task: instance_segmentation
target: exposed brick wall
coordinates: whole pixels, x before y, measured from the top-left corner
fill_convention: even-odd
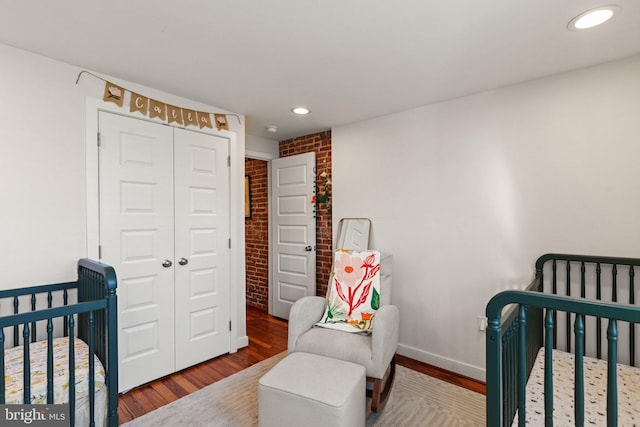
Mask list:
[[[245,159],[245,175],[250,176],[251,217],[245,219],[246,261],[246,303],[262,310],[268,311],[268,255],[269,251],[268,240],[268,172],[266,161],[251,159]]]
[[[326,180],[322,178],[325,172],[327,178],[331,179],[331,131],[325,131],[279,142],[279,152],[280,158],[310,152],[316,152],[316,181],[318,185],[318,196],[316,230],[316,294],[320,296],[326,295],[332,260],[332,232],[331,209],[331,198],[325,186]],[[329,195],[328,200],[324,201],[321,196],[325,194]]]

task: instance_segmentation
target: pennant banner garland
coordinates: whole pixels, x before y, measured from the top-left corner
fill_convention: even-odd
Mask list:
[[[145,116],[152,118],[158,118],[169,123],[174,123],[184,126],[199,126],[200,129],[205,128],[213,128],[213,122],[210,120],[213,113],[215,123],[217,130],[229,130],[229,126],[226,114],[204,112],[191,110],[166,104],[131,91],[129,91],[131,94],[129,112],[138,112]],[[99,77],[88,71],[84,70],[79,73],[76,82],[77,85],[82,74],[86,73],[101,80],[105,81],[105,86],[103,100],[107,102],[112,102],[122,108],[123,106],[126,89]],[[228,114],[236,117],[241,124],[240,117],[236,114]]]

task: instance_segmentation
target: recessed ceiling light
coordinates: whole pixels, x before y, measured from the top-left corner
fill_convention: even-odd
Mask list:
[[[278,129],[278,127],[274,125],[270,125],[266,127],[266,130],[271,133],[276,133]]]
[[[577,16],[570,21],[568,25],[568,29],[573,31],[576,30],[580,30],[594,27],[607,21],[613,17],[613,16],[621,11],[621,7],[617,5],[608,5],[589,10]]]
[[[304,107],[294,107],[291,111],[296,114],[301,115],[305,115],[310,113],[310,110]]]

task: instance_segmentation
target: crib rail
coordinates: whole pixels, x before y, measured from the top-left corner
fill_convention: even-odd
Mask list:
[[[591,298],[599,301],[612,302],[624,302],[632,305],[636,304],[635,268],[640,267],[640,259],[630,258],[558,254],[547,254],[540,257],[536,263],[536,277],[540,278],[541,285],[545,282],[545,265],[550,265],[546,270],[552,276],[546,281],[550,283],[548,288],[539,290],[556,295],[572,296],[572,290],[579,293],[580,298]],[[562,350],[572,352],[572,343],[571,336],[572,324],[570,316],[566,316],[564,320],[564,339],[562,343],[558,336],[559,321],[556,310],[552,313],[554,322],[558,327],[553,329],[553,349],[558,348],[562,344]],[[631,366],[636,366],[636,340],[635,323],[631,322],[628,326],[629,350],[627,363]],[[595,330],[595,357],[599,359],[603,358],[602,318],[597,316]],[[591,287],[595,288],[591,295],[587,295]],[[590,339],[587,335],[585,330],[585,339]],[[557,277],[563,275],[562,280]]]
[[[37,296],[44,294],[47,298],[47,307],[52,309],[53,303],[53,295],[62,291],[63,297],[63,305],[68,306],[69,290],[77,289],[77,282],[66,282],[64,283],[18,288],[0,291],[0,304],[6,299],[11,298],[11,302],[13,309],[13,314],[17,314],[21,312],[20,300],[20,296],[30,296],[30,311],[35,312],[37,309]],[[20,337],[19,324],[13,325],[13,346],[18,346]],[[37,325],[34,320],[30,325],[31,331],[31,341],[35,343],[37,336]],[[64,336],[68,336],[67,321],[65,317],[64,322]]]
[[[563,311],[576,314],[575,330],[576,342],[583,343],[583,328],[584,316],[598,316],[609,320],[607,339],[609,348],[608,361],[607,396],[607,423],[608,427],[617,425],[617,385],[616,381],[617,345],[617,321],[624,321],[634,323],[640,322],[640,307],[631,305],[611,303],[524,291],[504,291],[493,297],[487,305],[486,312],[488,318],[486,355],[487,365],[487,425],[492,427],[504,425],[502,405],[502,371],[501,367],[502,343],[501,317],[503,308],[510,304],[519,304],[518,322],[520,335],[518,347],[518,354],[526,354],[525,328],[527,323],[526,307],[536,307],[545,309],[545,411],[546,425],[553,425],[552,416],[553,401],[552,380],[553,371],[551,361],[553,345],[554,311]],[[580,425],[579,421],[584,419],[584,388],[580,378],[583,367],[581,343],[576,355],[576,378],[575,397],[576,425]],[[518,367],[517,390],[519,406],[519,425],[524,426],[526,414],[525,400],[526,386],[526,357],[518,357]]]
[[[36,341],[38,322],[44,322],[46,326],[47,350],[47,404],[53,404],[53,336],[69,336],[69,397],[71,425],[74,426],[75,408],[75,358],[76,322],[77,317],[77,337],[88,344],[89,372],[89,390],[95,390],[94,354],[99,357],[105,369],[105,383],[108,393],[108,426],[118,426],[117,365],[117,319],[116,278],[113,268],[99,262],[82,258],[78,263],[78,281],[0,291],[0,305],[9,300],[13,307],[13,314],[0,317],[0,349],[4,349],[5,339],[5,328],[11,328],[13,332],[13,343],[16,347],[22,334],[24,347],[23,366],[23,401],[28,404],[31,400],[30,344]],[[4,351],[0,351],[0,404],[5,404],[5,370]],[[90,426],[95,426],[95,393],[89,392]],[[62,291],[62,306],[53,307],[53,296]],[[29,298],[30,306],[21,312],[20,297]],[[77,288],[77,303],[69,303],[69,292]],[[47,308],[38,308],[38,298],[41,294],[45,296]],[[56,329],[53,322],[57,319],[63,319],[62,331]]]

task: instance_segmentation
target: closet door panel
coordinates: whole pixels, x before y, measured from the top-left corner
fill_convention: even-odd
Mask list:
[[[230,291],[229,206],[229,169],[228,165],[229,143],[225,138],[175,128],[174,132],[175,172],[175,242],[176,264],[175,270],[176,338],[176,370],[181,369],[228,352],[230,347],[229,312]]]
[[[173,131],[165,126],[101,111],[99,118],[101,143],[99,151],[100,175],[100,227],[101,261],[113,265],[118,277],[119,349],[119,389],[123,391],[170,373],[174,371],[174,297],[173,292],[174,266],[163,267],[165,260],[172,262],[174,258],[173,190]]]

